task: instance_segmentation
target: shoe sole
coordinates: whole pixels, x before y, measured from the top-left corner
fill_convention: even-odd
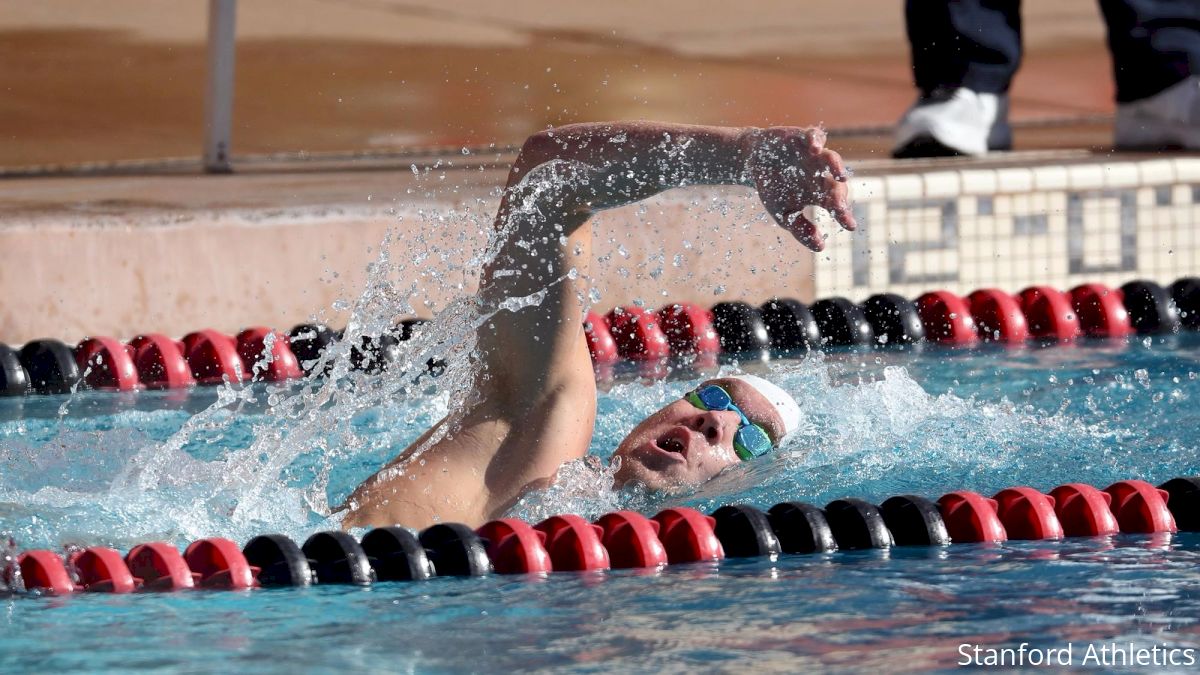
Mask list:
[[[915,137],[907,143],[900,147],[893,150],[892,157],[898,159],[937,158],[972,156],[942,143],[932,136],[923,134]],[[1011,144],[994,146],[989,146],[988,152],[997,151],[1011,151]]]
[[[1114,145],[1116,149],[1126,151],[1163,151],[1196,150],[1200,149],[1200,127],[1182,122],[1154,120],[1141,117],[1126,117],[1118,114],[1114,127]]]

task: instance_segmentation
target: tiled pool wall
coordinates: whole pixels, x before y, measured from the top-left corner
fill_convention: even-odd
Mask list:
[[[1140,277],[1165,283],[1200,271],[1200,237],[1195,228],[1200,219],[1200,157],[1124,161],[1093,157],[1080,161],[990,168],[934,169],[902,173],[877,172],[853,179],[854,210],[861,228],[853,233],[831,237],[816,264],[815,292],[818,297],[844,296],[857,301],[877,292],[892,292],[911,297],[935,288],[963,294],[987,286],[1014,292],[1036,283],[1065,289],[1087,281],[1115,286]]]

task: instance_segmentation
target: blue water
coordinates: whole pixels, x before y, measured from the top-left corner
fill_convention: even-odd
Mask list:
[[[581,671],[769,668],[773,670],[953,668],[961,645],[1067,647],[1079,666],[1088,645],[1200,647],[1200,536],[1182,534],[871,551],[672,567],[656,573],[555,574],[538,580],[501,577],[348,588],[0,599],[0,671],[92,670],[471,671],[558,669]],[[1045,490],[1070,480],[1105,485],[1129,477],[1153,481],[1200,473],[1200,335],[1046,348],[842,352],[738,367],[762,371],[798,396],[806,414],[803,430],[773,457],[733,468],[696,492],[663,496],[611,491],[604,469],[581,463],[566,468],[556,488],[528,496],[514,511],[529,520],[568,510],[592,517],[621,506],[649,512],[683,503],[707,510],[732,501],[768,507],[786,499],[822,503],[848,495],[879,501],[899,492],[936,496],[963,487],[989,494],[1009,485],[1030,485]],[[166,393],[98,394],[0,401],[0,529],[23,547],[106,544],[126,548],[134,542],[165,538],[181,546],[198,537],[220,535],[243,541],[257,532],[280,531],[299,539],[337,522],[326,511],[455,403],[445,392],[385,398],[349,409],[313,384],[198,392],[184,399]],[[604,458],[635,423],[706,375],[682,369],[663,382],[623,379],[602,392],[593,454]],[[304,419],[326,420],[314,430]]]

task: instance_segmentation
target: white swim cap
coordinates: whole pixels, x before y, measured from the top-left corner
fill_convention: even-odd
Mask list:
[[[783,421],[786,437],[799,427],[801,416],[800,408],[794,397],[778,386],[767,380],[756,375],[742,375],[730,376],[729,379],[739,380],[749,385],[761,394],[773,405]],[[783,439],[779,439],[781,443]]]

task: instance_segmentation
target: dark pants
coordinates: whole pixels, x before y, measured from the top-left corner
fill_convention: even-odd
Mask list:
[[[1020,0],[906,0],[906,23],[912,50],[912,61],[917,88],[926,95],[936,89],[965,87],[982,93],[1002,93],[1008,91],[1022,56]],[[1200,0],[1098,0],[1108,27],[1108,42],[1112,56],[1118,102],[1128,102],[1151,96],[1195,73],[1200,75]]]

